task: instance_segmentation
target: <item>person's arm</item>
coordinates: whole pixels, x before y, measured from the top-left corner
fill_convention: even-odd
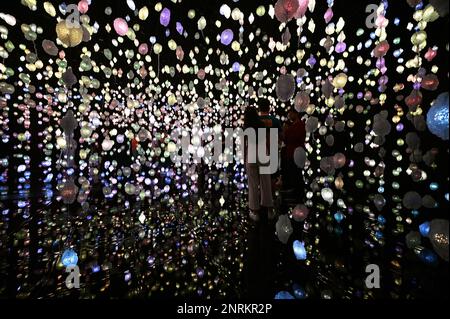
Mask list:
[[[287,123],[284,123],[282,130],[282,135],[281,133],[282,139],[282,141],[286,144],[288,125]]]
[[[299,134],[300,132],[299,136],[301,137],[299,137],[301,145],[304,145],[305,144],[306,134],[306,130],[305,123],[304,121],[300,121],[301,125],[300,126],[301,128]]]
[[[284,129],[281,121],[277,118],[276,119],[276,128],[278,129],[279,139],[278,139],[280,144],[283,140],[284,142]]]
[[[248,163],[247,162],[248,152],[248,140],[247,136],[244,136],[243,147],[245,148],[243,149],[244,155],[244,164]]]

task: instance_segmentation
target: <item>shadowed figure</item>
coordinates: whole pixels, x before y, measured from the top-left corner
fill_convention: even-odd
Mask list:
[[[267,209],[261,209],[259,222],[251,226],[247,233],[247,250],[244,257],[244,298],[273,299],[275,292],[276,268],[276,263],[278,259],[277,252],[279,252],[279,248],[274,234],[275,232],[274,222],[268,220],[267,213]]]

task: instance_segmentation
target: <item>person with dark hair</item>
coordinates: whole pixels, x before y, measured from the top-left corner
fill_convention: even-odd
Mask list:
[[[248,106],[245,111],[244,116],[244,129],[250,128],[257,129],[263,127],[263,124],[260,119],[257,112],[256,108],[252,107],[253,106]]]
[[[306,134],[305,123],[301,120],[300,115],[293,107],[288,112],[288,119],[283,129],[283,138],[284,146],[281,152],[281,162],[282,186],[284,190],[292,191],[295,199],[299,200],[304,196],[303,174],[302,170],[296,164],[294,160],[294,152],[299,147],[304,147]]]
[[[254,130],[256,140],[250,140],[246,134],[244,144],[244,158],[245,166],[248,178],[249,202],[250,218],[254,221],[258,221],[260,212],[262,207],[266,208],[268,210],[273,208],[272,183],[270,174],[260,174],[260,166],[257,155],[258,145],[258,129],[266,127],[260,119],[256,110],[254,107],[247,107],[244,117],[244,130],[250,129]],[[249,157],[250,152],[252,152],[256,156]],[[252,159],[256,159],[256,161],[249,160]]]
[[[280,120],[279,120],[274,116],[270,114],[271,109],[269,100],[265,99],[261,99],[258,103],[260,120],[263,122],[265,127],[270,128],[278,128],[280,131],[282,127]]]

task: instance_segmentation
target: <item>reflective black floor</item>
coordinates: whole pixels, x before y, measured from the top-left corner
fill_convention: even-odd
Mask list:
[[[206,190],[201,197],[196,196],[178,201],[162,201],[150,204],[117,200],[111,203],[94,193],[89,205],[66,205],[37,196],[20,196],[2,200],[0,287],[1,296],[44,298],[148,298],[224,298],[243,297],[272,299],[284,290],[298,298],[356,298],[361,299],[384,298],[446,298],[448,273],[444,263],[434,266],[432,271],[412,253],[405,251],[402,258],[393,259],[390,248],[370,247],[364,241],[364,231],[348,231],[319,216],[311,217],[311,222],[292,222],[293,232],[286,244],[279,242],[275,229],[276,219],[269,221],[266,212],[262,212],[260,222],[249,221],[244,192],[229,192]],[[61,261],[62,252],[71,247],[77,253],[81,278],[80,289],[68,289],[65,284],[66,273]],[[381,269],[381,289],[367,289],[364,284],[366,264],[376,259]],[[293,240],[302,240],[307,248],[307,260],[296,260],[292,247]],[[277,207],[277,213],[290,212],[290,207]],[[401,253],[401,243],[393,246]]]

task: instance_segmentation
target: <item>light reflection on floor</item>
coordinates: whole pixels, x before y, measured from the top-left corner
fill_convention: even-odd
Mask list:
[[[76,205],[68,206],[53,202],[38,203],[40,199],[15,199],[12,205],[17,206],[21,200],[25,203],[23,208],[12,214],[12,218],[8,218],[7,202],[3,200],[2,242],[1,246],[2,258],[2,281],[7,290],[16,285],[18,296],[48,297],[75,295],[85,298],[96,296],[128,297],[135,296],[196,296],[208,298],[239,294],[241,284],[239,275],[242,271],[245,244],[243,234],[246,228],[245,215],[237,208],[220,206],[220,202],[203,199],[205,203],[201,208],[192,200],[179,203],[160,203],[152,205],[116,203],[112,205],[105,202],[93,203],[83,209]],[[60,259],[63,250],[71,246],[78,252],[81,275],[80,292],[70,291],[64,285],[65,274]],[[236,198],[236,207],[242,204],[242,199]],[[12,266],[14,260],[17,266]]]
[[[409,298],[429,295],[435,282],[445,271],[425,274],[424,267],[407,254],[402,266],[390,263],[382,254],[386,251],[368,246],[363,235],[365,228],[359,227],[360,232],[353,232],[340,228],[319,214],[311,219],[314,226],[306,231],[303,223],[294,223],[294,232],[287,244],[280,243],[275,233],[275,221],[268,221],[263,213],[261,222],[256,224],[249,222],[245,191],[237,191],[206,189],[200,197],[193,195],[186,199],[172,202],[161,200],[150,203],[128,202],[123,199],[108,201],[94,192],[89,204],[68,206],[44,196],[31,196],[25,191],[11,198],[3,196],[0,208],[2,212],[1,233],[0,296],[44,298],[64,297],[83,298],[124,298],[137,297],[168,298],[176,297],[191,298],[211,298],[256,297],[272,299],[278,291],[300,289],[308,298]],[[81,288],[69,290],[65,285],[66,273],[60,259],[64,250],[71,247],[78,253],[81,276]],[[364,287],[364,265],[376,255],[384,272],[383,289],[369,290]],[[303,240],[311,249],[305,262],[296,260],[292,251],[293,239]],[[283,213],[286,208],[280,207],[278,213]],[[358,221],[356,217],[351,221],[356,225]],[[219,200],[225,193],[226,201]]]

